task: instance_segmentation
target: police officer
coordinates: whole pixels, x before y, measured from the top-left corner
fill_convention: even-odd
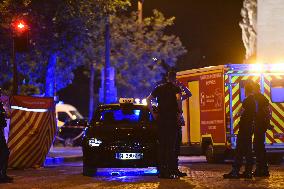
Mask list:
[[[4,133],[4,129],[6,126],[6,114],[2,103],[0,100],[0,183],[5,183],[14,181],[13,180],[13,178],[9,177],[6,173],[8,165],[9,151],[8,147],[7,146]],[[0,87],[0,97],[2,97],[2,91]]]
[[[178,166],[178,157],[180,153],[180,149],[182,138],[182,126],[185,126],[185,123],[184,118],[181,111],[179,115],[178,116],[178,120],[177,124],[178,128],[177,138],[176,147],[176,163]],[[176,84],[181,90],[181,101],[185,100],[192,96],[192,94],[189,89],[180,82],[181,81],[176,80]],[[177,175],[181,177],[186,176],[187,176],[187,174],[182,172],[177,169],[176,172]]]
[[[266,177],[270,176],[268,168],[266,155],[265,144],[265,134],[267,130],[268,129],[272,129],[270,122],[271,114],[269,101],[267,99],[264,95],[260,93],[260,88],[258,84],[255,84],[255,94],[254,96],[256,104],[256,114],[255,118],[254,137],[254,149],[256,157],[256,168],[254,172],[254,176],[259,177]]]
[[[159,156],[159,177],[162,178],[171,178],[169,179],[179,178],[175,171],[179,169],[176,161],[176,146],[178,129],[177,122],[177,118],[181,111],[181,92],[180,88],[176,84],[176,73],[173,71],[168,71],[167,82],[157,86],[147,98],[147,104],[152,114],[157,121],[158,126]],[[158,112],[159,113],[155,114],[151,105],[151,101],[156,97],[158,104]]]
[[[245,86],[246,98],[243,102],[242,104],[242,108],[240,120],[239,125],[239,129],[237,137],[237,145],[236,147],[234,161],[232,167],[232,171],[227,174],[222,175],[225,178],[238,178],[242,177],[251,179],[252,177],[253,160],[252,153],[252,137],[254,124],[255,110],[254,92],[253,83],[248,81]],[[243,162],[243,156],[246,159],[245,170],[242,175],[239,172]]]

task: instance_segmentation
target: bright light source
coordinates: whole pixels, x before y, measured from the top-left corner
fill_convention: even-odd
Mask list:
[[[17,26],[20,30],[21,29],[25,28],[25,25],[24,24],[20,22]]]
[[[88,142],[89,146],[93,147],[97,147],[101,145],[102,141],[95,138],[91,138],[90,140],[89,138],[89,144]]]
[[[147,105],[147,100],[145,99],[143,99],[142,102],[143,105]]]
[[[136,98],[135,101],[136,104],[140,104],[140,99],[138,98]]]
[[[22,32],[26,30],[27,30],[27,26],[25,22],[21,20],[20,20],[16,22],[15,25],[15,29],[20,32]]]
[[[270,71],[275,72],[283,72],[284,70],[284,63],[281,63],[277,64],[271,64],[271,66]]]
[[[251,68],[249,68],[250,72],[259,72],[257,73],[262,72],[264,71],[264,65],[262,64],[250,64],[250,66],[249,67]]]

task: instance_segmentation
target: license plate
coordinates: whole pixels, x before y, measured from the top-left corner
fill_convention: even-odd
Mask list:
[[[123,160],[133,160],[142,159],[143,157],[143,153],[116,153],[116,159]]]

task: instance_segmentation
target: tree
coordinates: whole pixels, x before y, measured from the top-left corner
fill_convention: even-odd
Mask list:
[[[0,4],[1,19],[3,17],[3,24],[9,25],[15,18],[25,18],[31,27],[30,34],[30,40],[32,45],[31,52],[24,54],[18,54],[16,57],[19,62],[19,73],[23,76],[22,85],[25,84],[37,86],[42,92],[46,90],[50,83],[44,80],[56,77],[56,85],[55,84],[55,79],[51,79],[53,88],[56,86],[55,90],[59,90],[70,84],[73,78],[72,70],[82,64],[80,54],[77,53],[76,49],[80,48],[83,44],[84,35],[81,35],[80,29],[81,23],[74,13],[76,8],[73,5],[71,1],[55,1],[57,0],[46,1],[30,0],[32,1],[24,0],[7,0]],[[9,38],[3,46],[7,48],[11,40]],[[2,56],[9,57],[9,53],[1,51]],[[56,72],[48,72],[48,67]],[[53,96],[53,94],[48,94],[48,96]],[[3,38],[8,38],[7,35]]]
[[[100,70],[103,66],[104,61],[103,56],[105,52],[103,47],[105,46],[103,37],[105,32],[105,27],[106,21],[110,15],[114,15],[130,6],[130,0],[96,0],[94,1],[89,1],[85,2],[79,1],[78,4],[80,14],[80,18],[84,21],[88,37],[83,49],[82,49],[85,59],[85,66],[89,71],[89,76],[90,80],[89,85],[89,120],[92,117],[94,109],[94,101],[95,97],[94,92],[94,88],[95,68]]]
[[[174,67],[178,57],[185,53],[186,51],[178,37],[171,35],[166,35],[165,31],[169,26],[173,25],[174,18],[166,19],[161,12],[154,10],[152,17],[146,18],[144,19],[143,23],[138,23],[136,13],[133,12],[129,18],[129,14],[124,16],[114,15],[110,17],[111,35],[111,63],[116,69],[116,84],[117,82],[120,97],[144,97],[148,95],[153,86],[162,79],[163,75],[169,67]],[[90,94],[89,117],[91,119],[94,100],[94,77],[95,69],[100,70],[104,62],[104,27],[102,27],[95,31],[99,31],[86,47],[87,56],[89,60],[88,62],[90,74]]]
[[[137,22],[137,14],[133,12],[129,18],[129,16],[115,17],[111,17],[112,45],[112,61],[113,65],[116,69],[118,90],[119,96],[132,97],[138,97],[142,98],[147,96],[155,84],[159,82],[169,67],[174,67],[179,56],[183,55],[186,51],[185,47],[183,47],[181,41],[177,36],[165,34],[166,28],[174,24],[174,17],[169,18],[165,18],[162,13],[156,10],[153,10],[153,17],[145,18],[142,23]]]

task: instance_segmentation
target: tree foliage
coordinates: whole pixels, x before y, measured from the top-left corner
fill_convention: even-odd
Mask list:
[[[80,48],[82,36],[76,34],[79,34],[80,21],[71,12],[68,5],[68,1],[59,1],[53,0],[49,1],[29,0],[6,0],[1,5],[1,13],[6,25],[8,25],[18,19],[24,19],[29,26],[29,40],[31,45],[29,53],[18,53],[16,56],[16,60],[18,64],[18,72],[20,76],[20,85],[32,85],[37,87],[42,91],[44,91],[45,77],[48,59],[51,54],[56,52],[58,55],[58,65],[56,70],[58,77],[57,88],[60,89],[71,83],[73,77],[72,70],[76,68],[80,63],[78,54],[76,52],[76,48]],[[11,35],[14,31],[10,26],[7,33]],[[7,36],[3,36],[11,43],[12,39]],[[9,45],[5,42],[4,47]],[[1,51],[1,55],[6,53]],[[12,65],[10,63],[10,71]]]
[[[73,70],[79,66],[84,64],[88,69],[92,64],[99,70],[104,64],[104,34],[106,18],[110,18],[111,30],[111,63],[116,69],[116,81],[118,88],[119,96],[145,97],[156,83],[160,81],[167,67],[174,67],[179,56],[183,55],[186,51],[178,37],[174,35],[170,35],[165,32],[174,22],[174,18],[165,18],[161,12],[154,10],[152,16],[144,19],[142,23],[137,22],[137,14],[125,15],[119,14],[119,11],[124,10],[130,5],[130,0],[64,0],[60,1],[56,0],[45,1],[37,0],[4,0],[0,5],[0,14],[1,18],[0,23],[0,61],[1,65],[0,86],[10,85],[12,76],[11,53],[11,30],[10,23],[17,18],[25,18],[30,26],[30,37],[31,47],[29,52],[17,55],[21,85],[27,85],[22,89],[26,92],[29,85],[33,91],[44,92],[48,62],[52,54],[56,54],[57,58],[56,67],[56,85],[57,91],[65,87],[71,83],[74,77]]]
[[[46,75],[45,75],[50,57],[54,52],[57,56],[56,71],[56,87],[58,91],[71,83],[74,77],[73,72],[78,66],[91,62],[93,52],[91,50],[95,48],[89,48],[96,40],[101,32],[96,31],[101,26],[105,14],[111,14],[129,5],[129,0],[117,0],[113,1],[109,0],[64,0],[60,1],[54,0],[47,1],[33,0],[4,0],[0,5],[1,26],[0,33],[10,34],[12,33],[10,25],[16,18],[24,18],[30,26],[30,37],[31,47],[29,53],[21,54],[17,54],[17,60],[19,64],[19,73],[22,79],[21,82],[22,85],[34,85],[44,92]],[[7,84],[12,75],[12,67],[11,63],[5,64],[5,62],[10,62],[11,50],[6,50],[11,48],[11,35],[1,35],[0,40],[4,42],[0,46],[0,50],[1,71],[6,69],[8,74],[3,74],[0,85]],[[88,60],[85,55],[90,55]]]
[[[144,19],[142,23],[137,22],[137,15],[134,11],[131,16],[111,17],[111,33],[112,47],[111,51],[112,65],[116,68],[118,92],[119,96],[136,97],[146,97],[152,89],[154,85],[161,81],[163,75],[169,67],[175,67],[178,57],[184,54],[186,51],[178,37],[174,35],[168,35],[164,32],[168,27],[174,24],[174,17],[169,18],[165,18],[163,14],[157,10],[153,10],[153,16]]]

